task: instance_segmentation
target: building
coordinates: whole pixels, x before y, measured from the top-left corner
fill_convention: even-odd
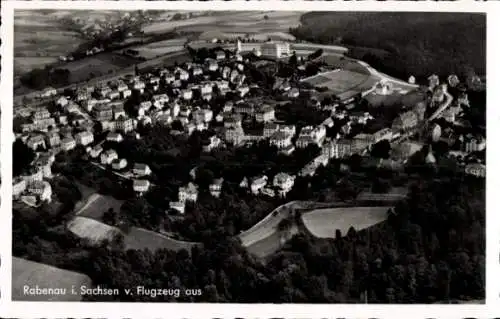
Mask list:
[[[285,42],[266,42],[268,43],[264,43],[261,47],[261,54],[263,57],[274,58],[279,58],[286,57],[290,55],[290,44]]]
[[[297,138],[296,143],[296,147],[299,148],[305,148],[312,144],[315,144],[315,141],[312,136],[308,135],[301,135]]]
[[[27,188],[28,192],[29,192],[37,196],[40,200],[41,201],[46,201],[50,203],[51,202],[52,192],[51,184],[45,181],[35,181],[31,183],[30,183]]]
[[[370,134],[360,133],[353,137],[352,142],[353,140],[353,146],[354,152],[358,152],[362,151],[373,144],[373,136]]]
[[[467,138],[466,136],[465,147],[465,151],[469,153],[471,152],[482,151],[486,148],[486,141],[484,137],[479,137],[479,138],[468,136]]]
[[[35,151],[40,147],[46,148],[44,136],[42,135],[35,135],[37,136],[30,137],[27,142],[27,146],[33,150]]]
[[[50,113],[47,109],[43,108],[41,109],[39,109],[33,113],[33,119],[34,121],[41,120],[45,119],[50,118]]]
[[[69,151],[75,148],[76,146],[76,141],[70,136],[66,137],[61,140],[61,146],[62,150],[67,151]]]
[[[120,116],[116,122],[116,129],[125,133],[126,133],[130,132],[134,130],[134,123],[133,119],[129,118],[127,118],[124,116]]]
[[[222,144],[222,140],[218,137],[214,135],[209,137],[208,144],[203,145],[203,151],[206,152],[210,152],[214,149],[215,149],[219,148]]]
[[[119,142],[118,143],[123,141],[123,136],[119,133],[113,132],[109,132],[106,138],[107,141]]]
[[[99,121],[111,121],[113,118],[113,110],[110,104],[97,104],[92,110],[93,116]]]
[[[198,190],[196,185],[190,182],[187,186],[183,187],[180,187],[178,193],[178,197],[180,202],[188,202],[186,201],[196,202],[198,197]]]
[[[21,178],[15,178],[13,181],[12,193],[13,197],[17,198],[19,196],[26,190],[27,186],[26,180],[25,180]]]
[[[230,114],[226,116],[224,116],[224,127],[227,128],[240,128],[242,125],[242,116],[239,114]]]
[[[115,150],[111,149],[101,153],[100,157],[101,163],[105,165],[110,164],[116,159],[118,159],[118,155]]]
[[[93,158],[97,158],[102,153],[103,149],[101,145],[98,145],[90,149],[89,155]]]
[[[273,123],[266,123],[264,124],[263,135],[266,138],[272,137],[271,136],[278,131],[280,127],[279,124]]]
[[[54,132],[51,132],[47,134],[46,138],[49,148],[55,147],[59,145],[61,141],[60,136],[58,133]]]
[[[207,123],[212,121],[213,117],[213,111],[208,109],[199,109],[195,111],[194,111],[192,115],[193,115],[193,119],[197,122],[203,122]]]
[[[176,211],[181,214],[184,214],[185,212],[185,203],[183,202],[178,201],[176,202],[170,202],[169,205],[170,209]]]
[[[282,196],[286,195],[292,188],[294,184],[295,178],[295,177],[290,175],[286,173],[281,172],[277,174],[276,174],[273,180],[273,185],[278,188],[278,193]]]
[[[147,164],[135,163],[133,168],[133,172],[135,175],[142,176],[150,175],[152,171],[151,170],[149,166]]]
[[[283,149],[288,148],[291,144],[292,146],[292,137],[291,135],[287,133],[282,131],[278,131],[272,135],[269,141],[269,144],[278,147],[278,149]]]
[[[331,141],[323,146],[322,150],[322,154],[327,156],[329,158],[342,158],[350,156],[353,154],[353,150],[352,141],[345,139],[341,139],[337,140]]]
[[[478,177],[485,178],[486,176],[486,165],[478,163],[474,163],[466,165],[465,169],[465,173],[469,175],[472,175]]]
[[[133,189],[134,191],[142,194],[148,191],[150,186],[150,182],[147,180],[140,180],[134,179],[133,182]]]
[[[38,168],[33,168],[28,174],[23,176],[23,179],[27,181],[26,182],[28,185],[33,182],[38,181],[42,181],[43,179],[43,173],[42,169]]]
[[[262,123],[273,121],[275,118],[275,111],[274,107],[270,106],[266,105],[268,106],[263,106],[260,110],[256,112],[256,121]]]
[[[217,178],[219,179],[215,179],[209,186],[209,190],[212,196],[219,198],[220,196],[222,189],[224,179],[222,178]]]
[[[245,134],[242,128],[240,127],[236,127],[238,128],[229,128],[225,130],[225,141],[229,143],[234,145],[238,145],[243,142],[245,138]]]
[[[262,191],[263,188],[267,185],[268,177],[264,175],[265,176],[261,176],[254,179],[250,185],[251,192],[255,195]]]
[[[112,169],[116,170],[120,170],[125,168],[127,165],[127,160],[123,158],[121,159],[116,159],[112,161]]]
[[[80,145],[87,146],[85,145],[91,144],[94,140],[94,138],[93,133],[92,133],[88,131],[84,131],[84,132],[77,133],[75,136],[76,142]]]
[[[44,179],[45,178],[51,178],[52,176],[51,166],[55,159],[54,155],[50,154],[42,154],[37,158],[33,164],[33,166],[42,171]]]

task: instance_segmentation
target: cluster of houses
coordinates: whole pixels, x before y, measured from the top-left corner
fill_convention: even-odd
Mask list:
[[[263,102],[262,98],[248,97],[250,91],[258,86],[249,82],[245,74],[249,62],[237,52],[242,43],[237,43],[237,50],[233,53],[219,51],[201,63],[188,63],[140,75],[132,75],[94,86],[80,87],[71,97],[59,95],[56,89],[49,88],[43,93],[42,97],[53,97],[55,108],[40,107],[26,113],[18,137],[37,153],[39,158],[52,157],[59,152],[67,152],[79,146],[84,147],[90,159],[102,167],[109,166],[119,174],[128,169],[127,174],[133,181],[133,189],[140,194],[147,192],[151,186],[147,177],[152,172],[146,164],[136,163],[132,166],[113,149],[103,149],[102,141],[96,141],[94,135],[96,125],[107,133],[105,140],[121,144],[125,136],[135,132],[138,125],[161,125],[170,126],[175,122],[180,123],[172,133],[189,136],[195,132],[215,128],[203,143],[203,152],[210,152],[229,145],[240,146],[250,142],[265,140],[283,154],[292,155],[295,150],[315,145],[321,148],[321,154],[296,173],[301,176],[312,176],[320,165],[327,165],[331,158],[342,158],[362,153],[381,140],[393,140],[398,134],[415,128],[425,119],[426,103],[420,103],[398,115],[390,127],[384,128],[372,134],[360,133],[351,138],[344,137],[350,134],[352,124],[365,125],[374,118],[369,113],[350,110],[337,111],[336,105],[329,105],[331,114],[319,125],[298,128],[294,125],[277,123],[274,104]],[[44,180],[50,178],[51,161],[36,160],[45,164],[33,164],[33,173],[15,180],[15,194],[31,203],[34,196],[38,200],[50,200],[50,184]],[[267,175],[243,180],[240,186],[248,187],[251,193],[284,196],[293,186],[295,177],[282,171],[269,182]],[[186,202],[197,200],[198,188],[194,183],[179,188],[178,201],[170,203],[171,208],[183,212]],[[439,78],[429,77],[429,87],[433,92],[430,104],[443,102],[447,87],[439,82]],[[269,43],[262,47],[263,55],[284,56],[289,55],[289,47],[280,43]],[[463,137],[466,153],[484,149],[485,145],[484,139],[472,137]],[[215,114],[208,102],[217,97],[226,96],[230,91],[234,98],[225,102],[221,111]],[[263,124],[263,130],[259,133],[247,134],[243,127],[243,119]],[[333,127],[336,119],[348,119],[336,137],[327,138],[327,129]],[[469,105],[466,94],[462,94],[455,102],[453,111],[448,111],[443,117],[452,117],[447,113],[459,114],[459,108]],[[291,98],[297,97],[301,91],[284,82],[279,88]],[[216,197],[220,196],[224,179],[216,179],[210,187],[210,193]],[[125,102],[133,95],[140,98],[130,113],[125,111]],[[391,89],[382,84],[377,90],[385,92]],[[456,78],[451,78],[449,82],[455,83]]]

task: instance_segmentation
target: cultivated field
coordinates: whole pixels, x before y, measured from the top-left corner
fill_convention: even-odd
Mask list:
[[[184,44],[187,40],[186,38],[177,38],[179,39],[174,39],[156,42],[150,44],[129,48],[131,49],[139,51],[139,56],[143,57],[149,60],[157,57],[166,54],[183,50]]]
[[[82,298],[78,293],[74,294],[71,293],[71,288],[84,286],[91,287],[92,283],[88,276],[78,273],[61,269],[47,265],[27,260],[21,258],[13,257],[12,260],[12,299],[19,301],[80,301]],[[50,297],[41,294],[37,295],[24,295],[23,290],[24,286],[46,288],[63,288],[67,289],[68,293],[62,295]]]
[[[383,221],[387,218],[387,212],[390,207],[351,207],[349,208],[337,208],[319,209],[303,214],[301,217],[307,229],[315,236],[321,238],[335,238],[335,234],[337,229],[341,231],[342,235],[345,235],[351,226],[358,231],[370,227]]]
[[[80,238],[87,240],[93,244],[97,244],[105,240],[111,241],[121,232],[118,228],[110,226],[94,219],[85,217],[76,216],[69,222],[67,226],[70,231]]]
[[[59,56],[68,54],[80,45],[83,41],[76,32],[67,31],[59,24],[59,19],[67,14],[62,13],[50,12],[41,15],[39,11],[16,11],[14,19],[14,66],[15,74],[18,75],[29,71],[35,68],[42,68],[46,65],[57,61]]]
[[[264,40],[271,36],[281,39],[295,39],[288,32],[288,28],[297,26],[302,12],[285,12],[222,12],[209,16],[203,16],[177,21],[159,21],[145,27],[143,31],[147,34],[166,32],[172,30],[199,33],[201,38],[208,40],[215,38],[219,38],[223,39],[230,38],[234,38],[242,35]]]

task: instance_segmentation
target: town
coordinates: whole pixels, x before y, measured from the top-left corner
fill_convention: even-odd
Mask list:
[[[13,200],[14,214],[40,214],[54,216],[48,222],[53,229],[83,241],[85,247],[107,247],[113,251],[188,251],[221,245],[222,239],[235,238],[248,253],[265,265],[287,247],[295,245],[303,232],[315,240],[353,238],[356,234],[388,222],[405,228],[393,220],[406,219],[401,202],[410,200],[417,189],[423,193],[424,183],[457,181],[479,192],[475,187],[484,183],[486,175],[486,131],[473,117],[476,91],[484,90],[484,79],[476,75],[464,79],[455,74],[429,74],[424,78],[408,74],[406,79],[397,79],[363,61],[349,56],[349,49],[340,45],[326,45],[296,40],[254,39],[250,37],[214,38],[186,41],[179,50],[120,72],[63,87],[53,86],[29,94],[31,99],[19,99],[14,109],[14,141]],[[361,302],[371,298],[368,287],[362,290]],[[121,54],[134,55],[139,51],[125,50]],[[425,218],[419,215],[418,223],[426,223]],[[19,265],[30,261],[16,258]],[[100,55],[98,50],[88,55]]]
[[[334,101],[320,101],[313,89],[303,87],[302,83],[318,83],[339,70],[325,65],[317,74],[297,80],[293,83],[287,78],[276,89],[280,96],[279,102],[272,96],[266,96],[257,83],[250,83],[247,69],[260,65],[272,64],[272,59],[284,59],[293,56],[288,43],[264,43],[258,51],[253,44],[252,54],[266,59],[253,62],[243,56],[242,42],[238,41],[233,50],[220,50],[200,63],[188,63],[172,68],[165,68],[93,86],[79,88],[70,95],[60,94],[56,89],[46,88],[39,98],[52,97],[51,113],[48,107],[21,110],[25,120],[16,136],[38,155],[28,173],[17,177],[13,186],[13,195],[32,207],[44,201],[50,201],[52,196],[50,181],[52,164],[58,152],[70,152],[78,146],[84,148],[88,159],[96,168],[105,169],[109,167],[120,177],[132,180],[131,187],[139,195],[149,191],[153,184],[148,177],[153,173],[148,163],[131,161],[122,157],[112,148],[103,148],[103,144],[121,143],[126,138],[142,138],[136,131],[138,126],[153,125],[169,126],[171,135],[188,137],[197,131],[204,137],[202,151],[208,154],[228,147],[233,148],[244,147],[264,141],[284,155],[292,157],[297,149],[306,149],[312,145],[318,148],[317,155],[297,171],[281,171],[269,177],[264,170],[255,176],[245,176],[240,185],[249,189],[250,193],[271,196],[284,196],[293,188],[295,176],[312,176],[320,165],[326,166],[331,158],[345,158],[355,154],[366,155],[372,147],[383,140],[390,141],[396,157],[377,163],[391,167],[400,166],[425,145],[412,137],[425,121],[439,117],[450,123],[460,125],[462,109],[469,107],[466,92],[454,98],[447,91],[447,86],[456,87],[460,84],[457,76],[452,75],[442,84],[436,75],[430,75],[428,89],[431,94],[429,108],[423,103],[408,107],[390,125],[375,132],[352,134],[352,126],[363,126],[375,119],[368,112],[360,112],[355,109],[355,95],[384,94],[393,89],[390,81],[383,79],[363,92],[353,92]],[[428,131],[420,133],[436,142],[442,139],[451,144],[458,139],[457,148],[449,150],[449,156],[455,157],[465,173],[485,178],[484,158],[477,157],[486,147],[485,137],[466,132],[458,135],[449,127],[443,133],[439,124],[426,126]],[[327,114],[321,123],[301,126],[281,121],[276,117],[278,107],[306,93],[310,96],[311,111]],[[193,182],[179,187],[177,200],[170,201],[170,208],[184,214],[186,201],[196,202],[199,187]],[[214,178],[208,189],[217,198],[223,190],[224,177]],[[128,114],[123,107],[134,93],[134,101],[141,100]],[[222,106],[212,108],[209,103],[214,98],[226,100]],[[429,148],[425,163],[436,165],[431,147]],[[342,125],[335,136],[327,136],[327,132],[339,123]],[[245,131],[247,126],[259,126],[259,130]],[[303,64],[295,66],[298,71],[306,69]]]

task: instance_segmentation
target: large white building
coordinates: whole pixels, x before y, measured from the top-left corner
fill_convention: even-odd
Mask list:
[[[290,55],[290,44],[285,42],[266,42],[268,43],[264,43],[261,47],[261,54],[263,57],[278,58],[286,57]]]

